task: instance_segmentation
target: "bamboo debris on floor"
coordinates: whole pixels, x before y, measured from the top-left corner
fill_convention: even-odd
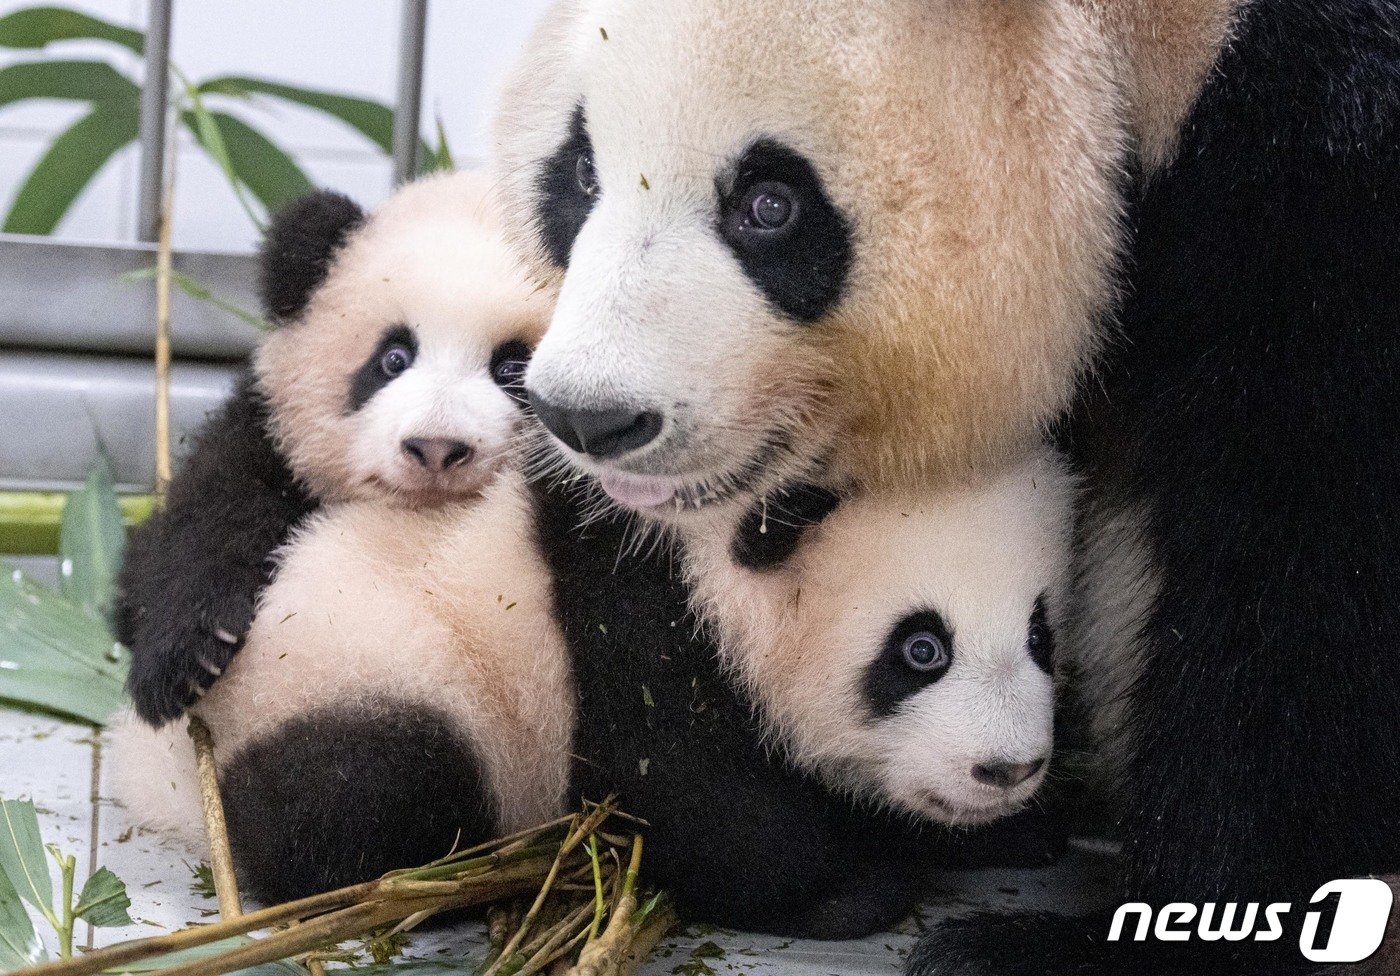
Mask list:
[[[423,867],[392,872],[377,880],[163,935],[130,941],[18,971],[16,976],[87,976],[156,960],[162,956],[271,928],[270,933],[219,953],[153,971],[151,976],[217,976],[270,962],[301,957],[318,968],[327,947],[389,929],[393,933],[406,931],[433,914],[459,909],[495,905],[534,894],[527,911],[517,919],[496,911],[491,930],[505,940],[482,972],[494,976],[530,976],[575,958],[586,949],[605,964],[578,970],[580,976],[624,976],[635,969],[639,934],[668,929],[675,918],[659,896],[639,906],[635,891],[635,876],[642,849],[639,837],[620,838],[603,832],[603,826],[623,820],[612,798],[601,804],[587,804],[575,815],[451,855]]]

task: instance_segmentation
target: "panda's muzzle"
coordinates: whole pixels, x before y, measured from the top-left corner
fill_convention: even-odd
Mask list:
[[[587,409],[558,406],[531,392],[530,403],[536,415],[551,434],[572,451],[599,460],[611,460],[633,452],[653,442],[662,432],[663,418],[659,413],[622,408]]]

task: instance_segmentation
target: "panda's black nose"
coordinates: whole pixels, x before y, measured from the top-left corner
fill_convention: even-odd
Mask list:
[[[401,447],[405,455],[422,467],[431,472],[438,473],[463,464],[471,458],[474,452],[468,444],[457,440],[446,438],[408,438],[402,442]]]
[[[625,409],[569,409],[556,406],[533,394],[529,398],[533,410],[547,429],[571,450],[599,459],[613,458],[636,450],[655,440],[662,430],[662,417],[658,413]]]
[[[1017,763],[1006,761],[990,761],[974,765],[971,772],[972,777],[980,783],[1004,789],[1010,789],[1023,783],[1037,774],[1045,766],[1045,760],[1041,758],[1027,763]]]

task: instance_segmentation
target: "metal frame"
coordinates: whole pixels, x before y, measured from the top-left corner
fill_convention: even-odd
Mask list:
[[[165,178],[165,162],[168,131],[169,59],[174,0],[149,0],[139,134],[141,148],[138,197],[138,240],[150,242],[158,239]],[[401,0],[399,52],[393,132],[393,181],[396,186],[412,179],[417,172],[428,11],[428,0]]]

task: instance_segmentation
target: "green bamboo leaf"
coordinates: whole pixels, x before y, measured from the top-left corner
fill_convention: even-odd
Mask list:
[[[386,105],[369,99],[337,93],[324,92],[257,78],[241,76],[225,76],[204,81],[198,88],[201,93],[222,94],[246,97],[251,94],[267,95],[315,109],[338,119],[353,128],[388,153],[392,153],[393,131],[393,111]]]
[[[64,40],[85,39],[105,40],[116,43],[139,55],[144,52],[144,33],[88,14],[64,8],[48,6],[23,8],[0,19],[0,47],[31,49],[43,48],[50,43]]]
[[[219,132],[223,148],[233,174],[259,200],[269,213],[275,212],[294,200],[312,191],[313,185],[306,175],[287,153],[240,119],[223,112],[211,111],[207,116]],[[199,137],[199,120],[186,117],[185,121]]]
[[[52,884],[34,805],[30,801],[0,800],[0,869],[10,880],[21,897],[50,918],[55,917],[52,901]]]
[[[237,936],[207,944],[132,963],[108,972],[113,974],[122,973],[142,974],[201,961],[242,947],[256,940],[249,936]],[[308,969],[289,960],[269,963],[232,973],[230,976],[308,976]],[[457,966],[457,976],[461,976],[461,967]]]
[[[90,876],[84,886],[74,909],[74,915],[96,927],[116,927],[134,924],[128,912],[131,903],[125,883],[104,866]]]
[[[198,86],[200,93],[218,94],[245,98],[253,94],[267,95],[318,110],[340,120],[377,145],[386,154],[393,153],[393,110],[384,104],[360,97],[293,86],[264,79],[241,76],[224,76],[205,81]],[[420,156],[432,155],[432,149],[424,142],[420,144]]]
[[[105,62],[86,60],[52,60],[39,62],[23,62],[0,69],[0,107],[29,99],[41,98],[84,101],[139,100],[139,89],[132,81]]]
[[[182,272],[171,269],[171,283],[193,299],[210,305],[242,321],[260,331],[273,331],[275,326],[257,313],[220,298],[207,286],[194,277]],[[118,280],[123,283],[131,283],[153,280],[156,275],[156,270],[153,266],[124,273]],[[0,493],[0,504],[4,496]]]
[[[198,88],[188,88],[192,107],[182,115],[206,152],[222,170],[239,203],[255,226],[262,230],[264,222],[249,203],[244,186],[235,169],[220,126],[206,106]]]
[[[0,563],[0,697],[102,726],[125,702],[123,687],[129,656],[101,622],[47,588],[27,579],[22,573]]]
[[[420,154],[420,175],[438,172],[450,172],[455,171],[456,165],[448,143],[444,124],[440,115],[436,120],[436,131],[438,144],[436,150],[425,154]]]
[[[65,598],[86,610],[99,620],[106,620],[113,604],[117,579],[126,543],[126,534],[110,464],[105,456],[100,456],[91,468],[83,488],[69,496],[64,508],[60,532],[60,591]]]
[[[0,870],[0,972],[6,972],[45,961],[47,957],[29,916],[14,886],[4,872]]]
[[[97,102],[91,112],[57,137],[21,186],[1,229],[6,232],[44,235],[51,233],[79,195],[114,154],[137,138],[139,123],[139,103],[134,100]]]

